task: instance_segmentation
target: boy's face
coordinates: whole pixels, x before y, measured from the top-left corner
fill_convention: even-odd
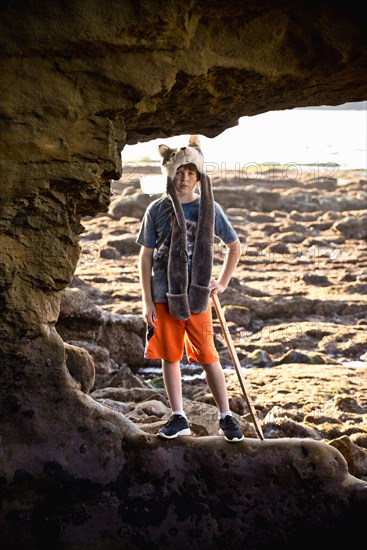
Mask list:
[[[178,195],[189,195],[193,193],[198,180],[197,172],[194,167],[184,165],[178,168],[175,175],[174,180],[174,184]]]

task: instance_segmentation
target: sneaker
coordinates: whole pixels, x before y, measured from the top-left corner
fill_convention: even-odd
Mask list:
[[[219,421],[220,428],[219,435],[223,435],[227,441],[234,442],[240,441],[244,439],[244,436],[241,431],[239,427],[236,419],[231,415],[227,415],[227,416]]]
[[[181,435],[190,435],[191,433],[187,419],[183,416],[178,414],[173,414],[170,418],[165,425],[160,428],[158,432],[158,435],[164,438],[169,439],[175,438]]]

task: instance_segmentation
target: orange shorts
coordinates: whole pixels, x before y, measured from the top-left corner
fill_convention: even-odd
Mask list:
[[[147,333],[145,351],[145,357],[148,359],[163,359],[170,362],[180,361],[183,356],[184,346],[186,353],[187,359],[189,363],[196,362],[203,364],[209,364],[218,361],[219,357],[214,344],[211,305],[209,304],[207,311],[201,314],[191,313],[189,320],[180,320],[175,318],[170,315],[167,303],[155,303],[158,319],[154,328],[147,326]]]

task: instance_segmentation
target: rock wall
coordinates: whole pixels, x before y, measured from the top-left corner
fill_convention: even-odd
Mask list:
[[[252,115],[266,111],[310,105],[336,104],[367,99],[365,79],[367,62],[364,20],[354,3],[338,5],[331,1],[312,3],[284,1],[215,2],[101,1],[93,0],[30,2],[3,0],[1,7],[0,47],[1,95],[1,162],[0,340],[1,358],[0,381],[0,455],[2,496],[1,529],[2,546],[11,548],[20,542],[36,548],[39,542],[64,540],[69,547],[76,532],[78,542],[87,542],[107,531],[111,508],[116,514],[116,533],[125,529],[125,548],[140,547],[134,521],[142,515],[140,491],[147,495],[153,490],[143,469],[132,472],[131,457],[150,461],[150,442],[120,414],[112,412],[84,394],[68,373],[64,345],[55,328],[59,307],[59,292],[71,281],[80,251],[81,217],[107,210],[111,178],[118,178],[121,170],[120,152],[124,144],[195,131],[212,137],[234,124],[241,115]],[[180,446],[159,450],[160,464],[169,461],[173,487],[188,486],[193,467]],[[83,502],[93,495],[101,503],[100,529],[72,530],[78,521],[73,513],[84,515],[84,528],[89,514]],[[335,512],[329,520],[330,526],[345,507],[350,511],[348,489],[341,497],[340,486],[353,484],[342,466],[336,466]],[[233,456],[225,467],[211,458],[210,441],[198,444],[208,448],[206,462],[233,475],[248,462],[247,450],[230,451]],[[203,541],[216,513],[213,496],[199,523]],[[158,537],[154,508],[148,508],[146,541]],[[241,515],[235,525],[237,542],[246,538],[246,518]],[[168,547],[175,539],[175,526],[160,541]],[[246,508],[235,498],[229,507],[244,514]],[[222,504],[228,487],[219,484],[218,502]],[[195,525],[195,516],[185,516],[184,529]],[[61,489],[65,516],[56,505]],[[209,484],[199,489],[205,497],[213,487]],[[252,529],[267,509],[263,503]],[[162,486],[155,495],[157,499],[169,489]],[[288,525],[286,521],[278,531],[284,536]],[[223,540],[219,533],[211,547]],[[131,476],[128,484],[123,469]]]

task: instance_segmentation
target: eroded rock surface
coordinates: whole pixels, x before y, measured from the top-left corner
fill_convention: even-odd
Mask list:
[[[25,5],[5,0],[1,8],[0,56],[1,84],[1,254],[0,259],[1,355],[0,386],[1,543],[3,548],[84,545],[99,548],[102,540],[107,548],[176,547],[224,548],[226,541],[264,547],[270,538],[282,541],[282,547],[307,531],[342,536],[360,520],[363,502],[361,482],[350,476],[340,452],[317,442],[247,442],[230,449],[221,440],[197,439],[169,447],[140,431],[122,414],[100,404],[83,392],[67,368],[65,346],[55,327],[59,315],[60,293],[72,280],[80,251],[81,217],[107,211],[110,197],[110,180],[121,175],[120,151],[124,144],[193,131],[213,136],[237,122],[238,116],[297,106],[335,104],[366,99],[366,50],[364,20],[351,4],[335,7],[335,3],[259,2],[116,2],[33,2]],[[341,231],[350,232],[352,223],[345,221]],[[294,243],[296,230],[286,240]]]

